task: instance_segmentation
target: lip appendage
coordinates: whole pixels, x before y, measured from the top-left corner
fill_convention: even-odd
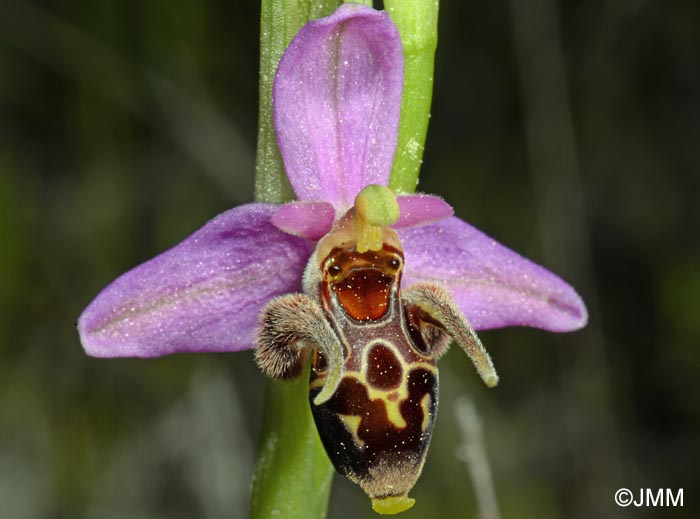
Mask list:
[[[355,205],[318,244],[308,263],[304,277],[304,294],[289,294],[273,300],[264,308],[259,321],[256,356],[259,365],[267,375],[281,379],[298,376],[311,353],[310,399],[312,411],[321,440],[329,457],[338,471],[362,487],[371,499],[374,510],[382,514],[395,514],[409,509],[415,502],[408,495],[422,471],[431,437],[438,404],[438,374],[436,362],[454,340],[465,350],[488,387],[496,386],[498,379],[490,357],[445,288],[430,284],[414,285],[402,294],[401,281],[404,268],[404,256],[397,233],[388,226],[398,220],[398,205],[392,192],[384,186],[368,186],[356,198]]]

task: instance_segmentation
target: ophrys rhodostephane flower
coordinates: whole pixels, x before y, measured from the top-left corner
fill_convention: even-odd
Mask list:
[[[577,329],[586,324],[586,310],[578,294],[560,278],[516,254],[452,215],[452,208],[436,196],[395,195],[386,188],[396,145],[403,78],[403,58],[399,35],[387,15],[360,5],[344,4],[330,17],[308,23],[289,46],[279,65],[274,88],[274,114],[279,147],[298,201],[284,205],[251,203],[223,213],[170,250],[124,274],[102,291],[80,316],[78,329],[87,354],[104,357],[151,357],[181,352],[231,352],[254,348],[262,371],[279,378],[297,376],[311,351],[310,400],[321,439],[336,469],[363,487],[378,512],[395,513],[413,505],[407,495],[422,470],[437,408],[437,359],[454,339],[468,354],[488,386],[497,384],[497,375],[474,330],[522,324],[558,332]]]

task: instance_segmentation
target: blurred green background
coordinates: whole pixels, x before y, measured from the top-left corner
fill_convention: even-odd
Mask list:
[[[700,150],[700,4],[696,1],[595,1],[514,0],[490,2],[442,1],[434,103],[420,190],[445,195],[459,216],[573,283],[589,305],[590,325],[579,333],[557,335],[529,329],[494,330],[480,334],[500,371],[501,383],[496,390],[484,389],[467,358],[456,348],[441,363],[441,407],[428,463],[413,493],[418,504],[403,518],[481,517],[463,447],[487,455],[502,518],[697,517],[697,463],[700,458]],[[224,209],[251,200],[256,129],[258,2],[66,0],[45,2],[1,1],[0,9],[0,518],[172,519],[245,517],[265,384],[250,354],[182,355],[150,360],[99,360],[84,356],[75,329],[76,317],[98,291],[120,273],[170,247]],[[612,495],[619,488],[685,488],[685,508],[617,508]],[[376,517],[359,488],[336,476],[329,518]],[[465,394],[481,419],[461,424],[464,413]]]

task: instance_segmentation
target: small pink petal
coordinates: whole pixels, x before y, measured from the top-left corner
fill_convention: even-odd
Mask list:
[[[458,305],[475,329],[488,329],[509,326],[529,326],[557,332],[572,331],[583,327],[587,321],[587,310],[582,300],[573,288],[559,277],[502,245],[456,217],[451,217],[437,223],[398,231],[404,249],[406,266],[404,281],[407,286],[419,282],[440,283],[449,289]]]
[[[433,195],[419,194],[414,195],[403,195],[397,197],[400,211],[400,215],[399,219],[392,227],[396,229],[430,224],[454,215],[452,207],[439,197]]]
[[[310,201],[305,202],[292,202],[281,206],[277,212],[272,216],[271,223],[284,232],[292,235],[316,241],[323,237],[331,230],[335,216],[335,211],[332,205],[326,202]]]

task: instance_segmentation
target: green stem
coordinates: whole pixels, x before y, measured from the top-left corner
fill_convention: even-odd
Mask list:
[[[266,389],[264,418],[250,505],[251,519],[267,519],[276,517],[294,519],[325,519],[331,486],[333,469],[320,442],[311,413],[309,401],[308,369],[299,377],[290,381],[269,381]]]
[[[404,85],[398,143],[389,186],[397,193],[410,193],[415,191],[417,185],[429,120],[433,86],[434,57],[437,44],[437,25],[439,0],[384,0],[384,6],[401,34],[405,60]]]
[[[255,519],[278,517],[289,519],[321,519],[325,517],[330,493],[333,469],[320,442],[310,410],[308,395],[308,372],[291,382],[268,380],[265,397],[264,414],[250,504],[250,518]],[[280,203],[293,198],[293,192],[287,179],[278,147],[273,124],[272,85],[279,60],[291,40],[308,20],[330,15],[339,4],[341,0],[262,0],[261,17],[260,94],[258,145],[256,167],[255,197],[257,201]]]

